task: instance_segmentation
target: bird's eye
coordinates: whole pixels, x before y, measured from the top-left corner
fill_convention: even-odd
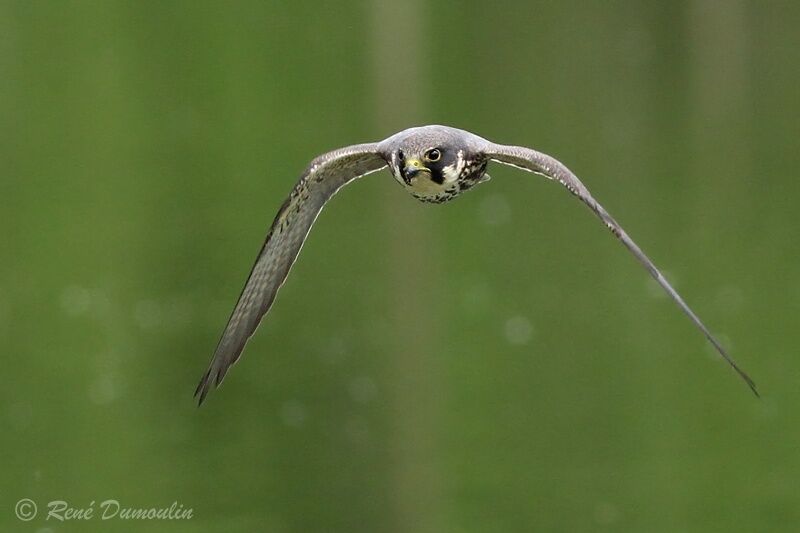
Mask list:
[[[441,151],[438,149],[434,148],[429,150],[425,153],[425,157],[428,161],[433,162],[434,162],[438,161],[441,157]]]
[[[397,153],[397,157],[399,161],[405,160],[404,159],[404,152],[401,150],[400,149]]]

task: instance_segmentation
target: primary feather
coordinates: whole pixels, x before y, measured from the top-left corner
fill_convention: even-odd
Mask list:
[[[342,187],[354,179],[385,167],[387,162],[376,152],[377,144],[363,144],[340,149],[318,157],[311,163],[277,213],[241,294],[218,344],[209,367],[197,387],[195,394],[201,404],[213,384],[219,386],[230,366],[238,360],[247,341],[255,331],[262,317],[270,308],[280,287],[297,257],[310,229],[326,202]]]

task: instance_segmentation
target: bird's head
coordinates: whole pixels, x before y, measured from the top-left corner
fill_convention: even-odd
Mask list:
[[[382,150],[395,178],[417,198],[424,201],[439,202],[448,200],[477,183],[485,180],[486,159],[482,152],[484,140],[468,132],[444,126],[427,126],[405,130],[391,137],[382,143]]]

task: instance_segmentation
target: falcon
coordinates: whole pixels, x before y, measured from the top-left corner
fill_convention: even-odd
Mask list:
[[[485,169],[492,161],[543,176],[561,184],[589,208],[638,260],[757,396],[756,384],[733,360],[652,262],[604,208],[597,202],[579,179],[564,165],[552,157],[529,148],[497,144],[464,130],[437,125],[408,128],[377,143],[359,144],[335,150],[318,157],[311,162],[277,213],[241,294],[218,343],[210,364],[195,391],[198,404],[202,403],[210,389],[220,384],[231,366],[239,359],[246,344],[269,309],[298,255],[311,227],[328,200],[344,186],[358,178],[374,173],[388,167],[396,181],[418,200],[430,203],[444,203],[490,178]]]

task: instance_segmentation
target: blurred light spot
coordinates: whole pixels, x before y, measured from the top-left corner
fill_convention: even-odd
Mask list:
[[[647,276],[646,289],[649,296],[656,299],[664,299],[669,298],[668,294],[654,278]],[[670,272],[662,270],[661,272],[666,280],[677,290],[680,283],[678,279],[673,276]]]
[[[521,316],[516,316],[507,320],[505,324],[505,334],[506,338],[510,344],[519,345],[527,344],[531,338],[533,333],[533,329],[528,318]]]
[[[74,316],[84,314],[88,311],[91,304],[92,295],[89,289],[74,285],[64,287],[61,294],[60,301],[62,309],[69,315]]]
[[[137,324],[143,329],[152,329],[156,327],[162,322],[163,312],[161,306],[156,302],[152,300],[142,300],[136,304],[134,312],[134,318]]]
[[[54,530],[50,528],[46,527],[45,528],[41,528],[36,530],[36,533],[54,533]]]
[[[281,417],[284,423],[288,426],[296,428],[302,427],[304,425],[307,418],[307,410],[300,402],[293,400],[284,403],[281,408]]]
[[[508,223],[511,219],[511,209],[504,195],[500,193],[494,193],[486,196],[481,202],[479,206],[479,215],[484,224],[491,226],[496,226]]]
[[[111,374],[104,374],[93,381],[89,388],[89,397],[92,402],[99,405],[104,405],[110,403],[117,398],[118,392]]]
[[[595,506],[594,515],[595,520],[598,524],[602,524],[606,525],[615,523],[619,520],[620,514],[616,506],[607,502],[600,502]]]
[[[367,403],[375,397],[377,392],[377,386],[372,378],[365,376],[351,380],[348,386],[349,392],[353,400],[362,404]]]
[[[30,426],[33,415],[33,409],[30,403],[22,402],[18,402],[10,405],[7,410],[7,414],[9,422],[13,429],[18,430],[23,430]]]

